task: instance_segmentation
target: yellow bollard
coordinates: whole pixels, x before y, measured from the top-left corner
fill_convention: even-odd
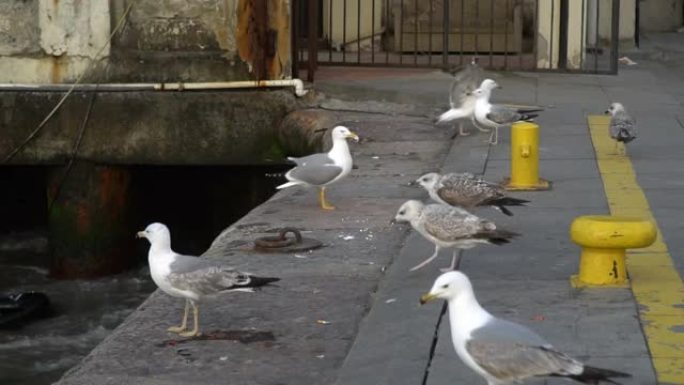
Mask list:
[[[511,128],[511,177],[504,180],[503,185],[508,190],[546,190],[550,188],[550,182],[543,179],[539,178],[539,125],[529,122],[519,122],[513,124]]]
[[[646,219],[610,216],[582,216],[575,219],[572,224],[570,230],[571,239],[582,247],[579,268],[579,274],[571,277],[571,284],[575,287],[598,286],[624,286],[628,284],[625,260],[626,249],[647,247],[655,241],[657,233],[656,228],[652,221]]]

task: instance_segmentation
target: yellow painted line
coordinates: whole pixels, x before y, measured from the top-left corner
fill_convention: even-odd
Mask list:
[[[684,283],[673,265],[672,258],[659,230],[658,237],[654,244],[647,248],[627,251],[627,266],[632,291],[639,306],[639,315],[648,345],[659,384],[684,384]],[[588,117],[588,123],[596,155],[599,170],[601,174],[608,203],[612,215],[626,215],[652,219],[658,228],[643,190],[638,185],[635,173],[628,157],[614,154],[614,142],[608,135],[609,116],[593,115]]]

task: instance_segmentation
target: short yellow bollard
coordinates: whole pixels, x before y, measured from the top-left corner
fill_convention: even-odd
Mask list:
[[[649,220],[637,218],[610,216],[582,216],[575,219],[572,224],[570,230],[571,239],[582,247],[580,259],[579,274],[571,277],[571,282],[574,287],[599,286],[626,286],[628,282],[625,261],[626,249],[647,247],[655,241],[657,233],[654,223]]]
[[[513,124],[511,128],[511,177],[504,180],[503,185],[508,190],[530,191],[531,190],[546,190],[550,188],[550,182],[539,178],[539,126],[531,122],[519,122]]]

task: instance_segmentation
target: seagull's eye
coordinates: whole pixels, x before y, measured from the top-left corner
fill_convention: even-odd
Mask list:
[[[400,212],[399,210],[399,215],[404,215],[405,213],[404,209],[403,211],[402,209]]]
[[[447,284],[446,284],[442,285],[443,290],[444,289],[446,289],[450,286]]]
[[[422,180],[423,182],[427,182],[430,180],[427,178],[423,178]]]

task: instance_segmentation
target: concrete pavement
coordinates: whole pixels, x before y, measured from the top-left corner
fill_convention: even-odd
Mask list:
[[[449,141],[452,129],[432,127],[431,120],[446,103],[449,76],[436,71],[339,69],[323,68],[316,86],[332,97],[321,106],[357,130],[366,141],[351,147],[358,167],[347,180],[331,188],[329,198],[340,209],[326,214],[318,211],[313,190],[284,190],[225,231],[208,254],[250,271],[283,277],[280,286],[254,295],[233,295],[210,303],[203,312],[203,330],[272,331],[274,340],[244,344],[229,340],[174,342],[164,328],[178,321],[183,304],[158,292],[60,382],[64,384],[107,383],[137,383],[336,384],[477,384],[483,382],[460,363],[453,350],[442,303],[418,306],[418,296],[429,289],[450,253],[418,272],[408,273],[409,268],[432,252],[432,245],[405,227],[389,227],[387,223],[405,199],[428,197],[423,191],[405,184],[426,171],[472,171],[497,182],[509,173],[509,130],[501,130],[501,143],[493,148],[485,144],[485,133]],[[658,383],[642,328],[639,306],[629,289],[572,290],[568,278],[577,271],[579,248],[570,241],[568,231],[571,221],[579,215],[610,213],[585,116],[603,112],[611,101],[622,101],[639,121],[640,137],[627,151],[680,275],[683,267],[681,238],[684,188],[682,165],[684,82],[679,61],[663,62],[644,56],[636,67],[622,67],[619,76],[543,74],[493,74],[504,88],[494,96],[497,101],[547,106],[541,117],[541,175],[554,183],[551,191],[514,194],[531,201],[528,207],[513,208],[515,216],[508,218],[489,208],[476,213],[524,235],[505,246],[482,246],[464,253],[461,269],[470,276],[482,305],[496,315],[526,324],[566,352],[593,365],[632,373],[634,377],[621,383],[647,385]],[[325,241],[327,248],[297,255],[267,255],[243,252],[246,240],[289,224],[310,230],[306,235]],[[555,379],[530,383],[561,384]]]

